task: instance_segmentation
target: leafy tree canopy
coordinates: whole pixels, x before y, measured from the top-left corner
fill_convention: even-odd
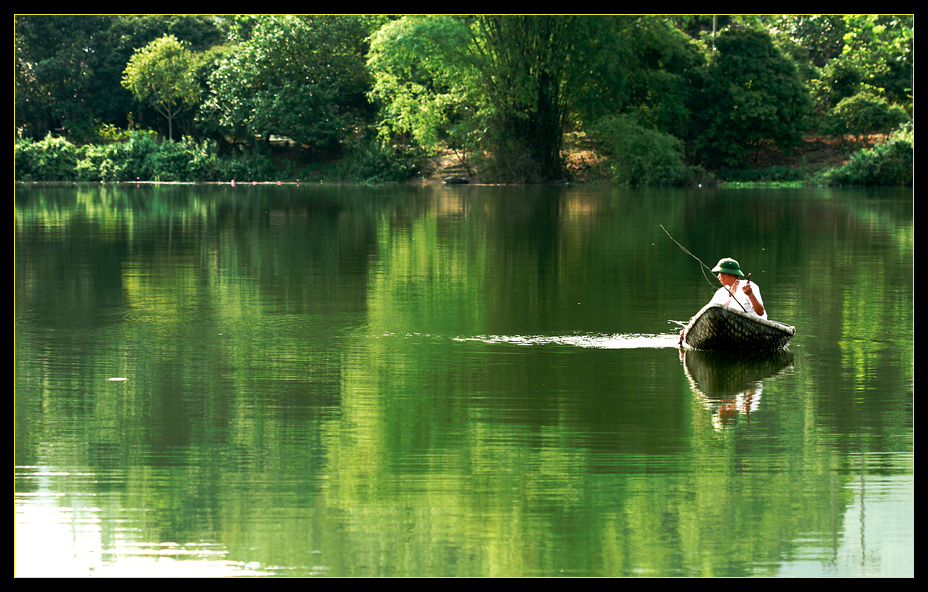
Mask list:
[[[273,134],[285,136],[299,144],[322,148],[330,147],[348,138],[369,110],[366,94],[370,83],[364,64],[367,38],[383,18],[348,15],[312,16],[275,15],[241,18],[232,23],[232,41],[237,45],[223,59],[209,79],[210,95],[201,109],[200,122],[209,129],[244,140],[252,140],[256,137],[268,138]]]
[[[823,114],[843,100],[864,90],[899,105],[911,105],[913,100],[913,85],[914,15],[780,15],[775,19],[772,30],[780,45],[790,54],[800,67],[803,79],[810,87]]]
[[[381,108],[381,134],[410,134],[415,141],[433,155],[446,143],[458,148],[466,145],[467,114],[474,115],[479,101],[473,94],[473,71],[460,58],[459,49],[470,42],[469,30],[462,20],[443,15],[411,15],[389,22],[372,35],[366,64],[374,79],[370,96]]]
[[[136,52],[127,65],[122,83],[140,101],[148,103],[169,121],[169,138],[172,139],[172,122],[185,104],[194,104],[200,99],[201,91],[193,76],[193,71],[196,64],[195,55],[172,35],[167,35],[150,43]]]
[[[100,121],[125,127],[127,114],[133,110],[135,101],[131,93],[120,85],[127,64],[135,50],[166,34],[172,34],[178,39],[189,43],[192,51],[203,51],[225,39],[225,17],[202,15],[16,15],[14,19],[16,124],[25,135],[37,138],[44,136],[50,128],[76,125],[80,122]]]
[[[744,29],[729,29],[717,37],[717,51],[709,65],[702,71],[696,81],[697,89],[693,96],[692,110],[697,114],[693,138],[696,156],[702,162],[712,165],[738,166],[748,152],[762,141],[770,140],[783,149],[797,145],[801,140],[810,106],[810,102],[793,63],[777,50],[768,33]]]
[[[480,163],[483,176],[500,181],[548,181],[563,177],[565,132],[616,138],[630,129],[643,139],[652,131],[685,140],[687,155],[710,167],[739,165],[756,146],[770,141],[785,149],[799,140],[814,97],[816,123],[856,125],[850,115],[905,109],[911,120],[914,103],[914,15],[425,15],[391,16],[335,15],[15,15],[14,20],[15,133],[36,139],[62,127],[70,140],[80,143],[111,140],[104,130],[165,123],[167,136],[177,129],[193,137],[247,144],[276,135],[288,137],[317,158],[344,155],[368,144],[374,133],[404,147],[468,149]],[[183,48],[177,59],[159,63],[150,53],[168,36]],[[379,159],[420,155],[380,144],[372,153]],[[866,95],[883,101],[875,111],[859,99]],[[139,99],[158,108],[137,110]],[[153,74],[139,75],[144,62]],[[847,97],[859,98],[835,109]],[[868,114],[865,129],[876,121]]]

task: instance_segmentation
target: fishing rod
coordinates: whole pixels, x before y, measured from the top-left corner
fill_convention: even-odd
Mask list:
[[[712,273],[712,269],[708,266],[676,240],[670,234],[662,225],[659,225],[671,240],[686,253],[698,261],[702,266],[704,268]],[[747,313],[747,310],[744,306],[735,296],[731,289],[723,284],[722,285],[733,299],[739,304],[743,311]],[[705,279],[709,284],[714,286],[711,281],[707,278],[704,270],[701,270]],[[750,281],[750,272],[747,278],[748,284]]]

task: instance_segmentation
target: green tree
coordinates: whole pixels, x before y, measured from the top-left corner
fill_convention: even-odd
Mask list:
[[[168,139],[173,139],[173,120],[187,104],[193,104],[200,100],[201,88],[196,83],[193,73],[196,66],[195,55],[171,34],[154,41],[137,51],[130,60],[125,70],[122,85],[133,93],[137,100],[148,103],[163,116],[167,119],[169,128]]]
[[[788,53],[798,62],[808,62],[812,68],[822,68],[830,61],[841,55],[844,47],[844,38],[846,31],[846,23],[842,15],[816,15],[777,15],[772,24],[771,33],[784,52]]]
[[[397,137],[404,143],[411,141],[433,155],[445,148],[451,148],[461,154],[474,147],[473,133],[477,127],[476,118],[480,100],[472,81],[473,71],[461,58],[461,53],[454,49],[466,46],[471,40],[466,24],[462,20],[443,15],[410,15],[387,23],[372,35],[367,65],[373,79],[370,97],[380,107],[380,135],[385,138]]]
[[[131,92],[121,86],[125,68],[137,48],[142,47],[165,35],[173,35],[198,56],[223,43],[226,37],[227,17],[207,15],[123,15],[112,17],[111,25],[95,41],[95,74],[90,81],[88,89],[89,98],[94,107],[94,115],[103,121],[125,127],[129,125],[127,117],[136,107],[136,101]],[[193,109],[185,109],[174,121],[174,127],[190,134],[194,133],[192,122]],[[144,126],[154,126],[160,115],[147,109],[137,116],[134,123]],[[207,88],[201,80],[200,87]]]
[[[589,78],[589,70],[601,40],[595,32],[611,21],[611,17],[552,16],[492,16],[459,17],[442,15],[405,17],[384,27],[374,36],[369,63],[375,80],[373,96],[380,101],[388,130],[408,134],[431,150],[446,142],[477,145],[489,156],[483,173],[498,181],[521,182],[546,181],[561,178],[564,172],[561,150],[571,104],[577,98],[581,80]]]
[[[691,106],[694,114],[693,132],[690,137],[696,159],[709,166],[739,166],[746,156],[764,141],[772,141],[780,148],[789,149],[801,141],[811,103],[794,65],[775,47],[768,33],[747,29],[729,29],[721,33],[716,40],[717,49],[708,66],[695,74]]]
[[[367,38],[381,18],[349,15],[306,16],[277,15],[241,18],[235,22],[231,41],[234,45],[211,75],[209,96],[200,109],[199,120],[211,130],[240,140],[253,141],[255,137],[267,139],[273,134],[288,137],[296,143],[323,151],[331,150],[349,141],[353,133],[365,124],[371,110],[366,94],[370,88],[370,78],[365,68]]]
[[[833,109],[829,113],[824,122],[823,129],[828,133],[841,136],[847,134],[853,135],[860,144],[863,137],[868,134],[887,131],[896,128],[910,119],[902,107],[892,106],[884,99],[867,92],[862,92],[843,100]]]
[[[53,128],[64,127],[64,121],[70,119],[92,117],[95,103],[87,92],[97,73],[95,45],[96,40],[109,25],[111,17],[84,15],[16,15],[14,19],[14,68],[15,124],[22,135],[38,139],[43,137]]]
[[[914,72],[914,15],[845,15],[846,31],[844,38],[844,46],[838,62],[861,73],[861,82],[864,87],[895,104],[905,105],[913,102]]]
[[[773,28],[779,45],[792,56],[801,67],[803,79],[810,86],[822,114],[833,108],[841,101],[863,91],[879,96],[894,104],[908,106],[912,104],[914,39],[914,15],[782,15],[775,19]]]
[[[381,106],[383,130],[407,135],[431,151],[446,147],[471,146],[487,154],[481,174],[496,181],[548,181],[564,177],[562,152],[565,130],[594,126],[602,118],[630,112],[639,121],[662,132],[683,135],[688,125],[685,72],[704,63],[699,49],[665,19],[645,16],[496,16],[458,17],[446,15],[406,16],[385,25],[372,38],[368,64],[374,79],[372,96]]]
[[[673,27],[670,20],[663,17],[641,16],[637,17],[616,17],[600,30],[592,30],[596,35],[598,47],[591,60],[590,77],[576,82],[573,87],[581,90],[574,100],[578,123],[582,125],[595,125],[600,118],[622,113],[630,115],[640,123],[656,130],[683,138],[689,125],[690,113],[686,100],[689,90],[687,76],[689,72],[704,65],[705,60],[697,44]]]
[[[19,134],[39,140],[52,128],[66,128],[71,141],[80,141],[78,129],[93,130],[105,125],[128,126],[127,116],[135,107],[136,101],[131,92],[121,86],[124,71],[135,50],[166,34],[172,34],[179,39],[189,43],[191,51],[202,52],[226,39],[223,31],[227,17],[204,15],[16,15],[14,19],[14,60],[15,121]],[[147,108],[138,123],[149,124],[148,117],[161,117]]]
[[[586,71],[591,47],[586,43],[592,39],[584,25],[590,17],[549,15],[489,15],[476,17],[470,28],[472,41],[467,59],[475,68],[482,93],[487,103],[491,134],[488,139],[494,154],[495,173],[498,178],[509,181],[549,181],[561,178],[564,172],[561,152],[565,120],[568,111],[571,83],[575,75]]]

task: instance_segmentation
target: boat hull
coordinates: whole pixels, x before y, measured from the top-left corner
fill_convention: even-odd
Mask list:
[[[795,327],[775,321],[766,320],[731,307],[717,304],[710,304],[701,309],[684,330],[684,340],[686,344],[695,349],[717,351],[771,351],[785,348],[795,333]]]

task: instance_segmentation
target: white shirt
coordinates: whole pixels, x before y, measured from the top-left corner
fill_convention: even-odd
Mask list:
[[[766,308],[763,315],[757,315],[753,308],[749,297],[742,289],[746,280],[738,280],[731,286],[731,293],[729,293],[729,289],[724,286],[718,289],[709,304],[723,304],[741,310],[764,319],[768,319]],[[754,282],[748,282],[752,288],[753,294],[758,302],[763,306],[763,302],[759,288]],[[736,298],[733,300],[732,295]]]

